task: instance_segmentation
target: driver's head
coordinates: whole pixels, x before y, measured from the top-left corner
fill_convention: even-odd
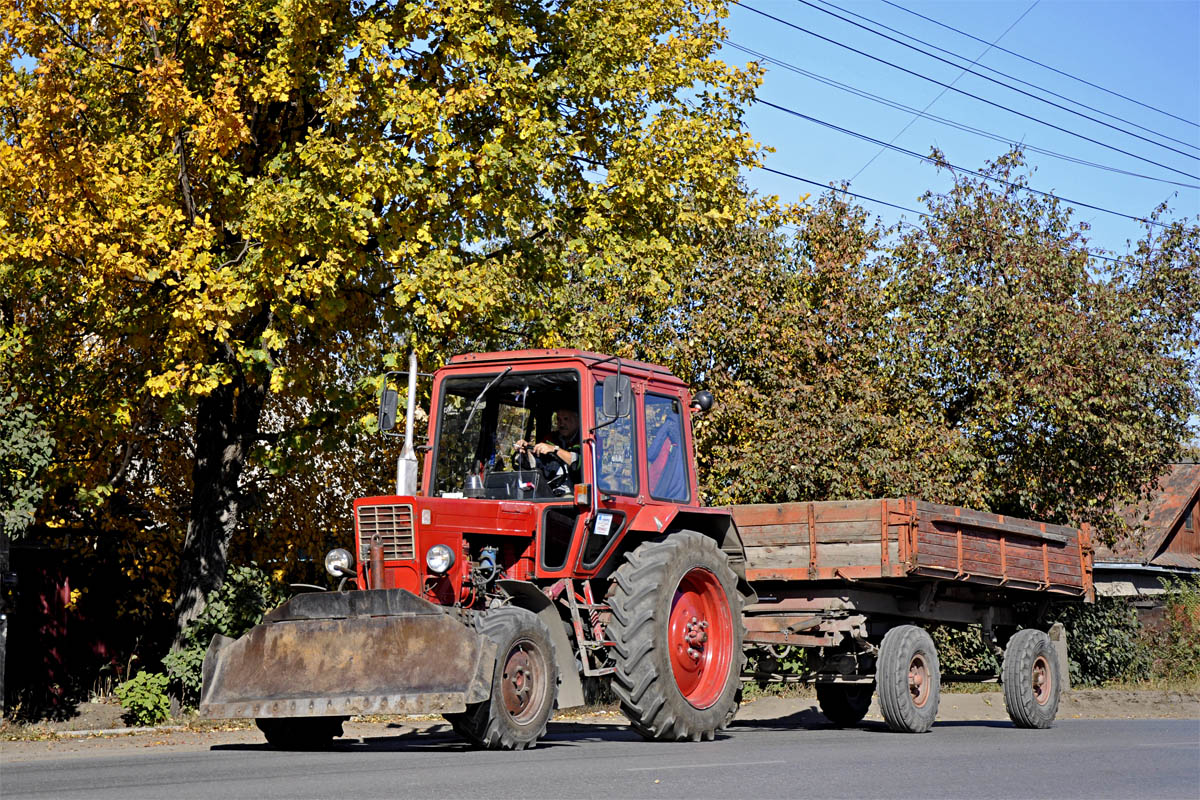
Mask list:
[[[579,415],[576,410],[563,408],[556,411],[556,429],[559,435],[563,440],[568,441],[573,439],[578,435],[580,427]]]

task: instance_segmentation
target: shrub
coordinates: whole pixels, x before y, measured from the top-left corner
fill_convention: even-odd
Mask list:
[[[124,716],[127,724],[145,726],[157,724],[170,718],[170,699],[167,694],[169,682],[168,676],[162,673],[142,672],[133,678],[118,685],[114,691],[126,712]]]
[[[183,705],[192,708],[198,700],[202,682],[202,662],[209,643],[215,633],[236,638],[260,622],[265,612],[279,605],[286,597],[284,587],[253,564],[251,566],[230,568],[222,587],[211,595],[203,611],[186,628],[181,639],[181,646],[164,657],[163,662]]]
[[[1062,622],[1067,632],[1071,685],[1096,685],[1119,680],[1142,680],[1149,676],[1149,657],[1141,635],[1138,618],[1134,608],[1126,597],[1098,597],[1093,604],[1078,603],[1059,605],[1051,610],[1048,622]]]
[[[980,626],[972,625],[966,628],[954,628],[946,626],[934,626],[929,628],[929,632],[936,646],[940,669],[944,675],[968,675],[976,673],[999,674],[999,665],[995,656],[983,642]]]
[[[1146,643],[1151,655],[1151,669],[1154,677],[1173,682],[1200,680],[1200,576],[1194,576],[1186,580],[1173,577],[1163,579],[1162,583],[1166,592],[1164,613],[1165,631],[1147,632]]]

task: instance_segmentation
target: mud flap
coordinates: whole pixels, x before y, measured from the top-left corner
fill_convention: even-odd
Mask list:
[[[204,658],[200,715],[207,718],[279,717],[460,712],[489,696],[495,657],[495,644],[475,632],[469,619],[401,590],[375,590],[344,593],[327,592],[299,595],[268,614],[262,623],[238,639],[215,635]]]

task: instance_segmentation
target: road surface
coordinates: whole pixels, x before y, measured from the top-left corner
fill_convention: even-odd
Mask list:
[[[328,753],[278,753],[244,734],[242,740],[190,751],[134,744],[118,751],[19,761],[0,750],[0,794],[5,800],[86,798],[90,800],[286,798],[688,798],[1025,798],[1121,798],[1200,798],[1200,720],[1061,720],[1048,731],[1017,730],[1007,721],[942,722],[926,735],[891,734],[879,722],[844,731],[799,715],[795,718],[741,721],[712,743],[646,743],[621,724],[552,723],[547,738],[536,749],[516,754],[469,750],[442,728],[420,732],[380,725],[361,739],[339,740]]]

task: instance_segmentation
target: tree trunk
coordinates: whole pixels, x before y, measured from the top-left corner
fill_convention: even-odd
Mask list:
[[[222,585],[226,574],[228,548],[238,524],[241,501],[240,478],[248,451],[257,437],[266,391],[265,384],[253,382],[241,374],[228,384],[223,385],[199,402],[197,409],[194,444],[193,485],[188,526],[180,566],[179,594],[175,604],[176,623],[175,648],[179,647],[185,627],[203,611],[208,596]]]

